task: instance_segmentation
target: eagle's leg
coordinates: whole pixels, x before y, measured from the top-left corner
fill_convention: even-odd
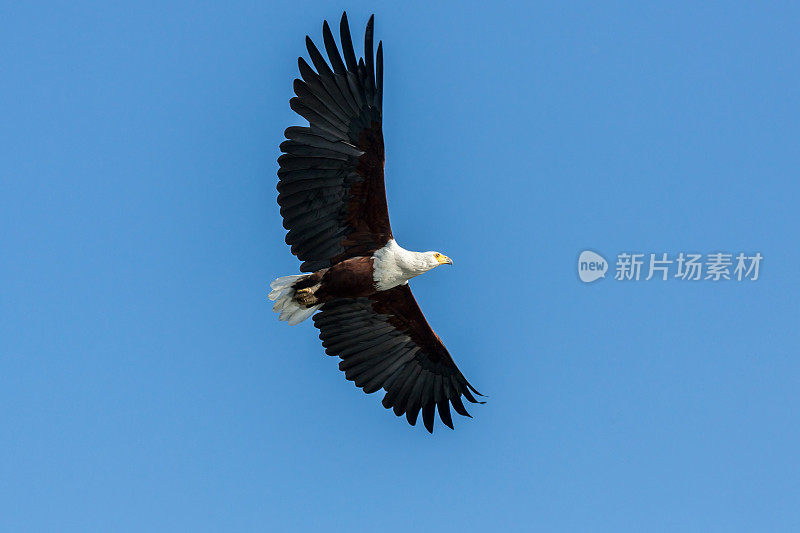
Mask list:
[[[304,306],[309,307],[317,304],[318,300],[315,295],[316,289],[319,288],[319,284],[314,286],[295,290],[294,300]]]

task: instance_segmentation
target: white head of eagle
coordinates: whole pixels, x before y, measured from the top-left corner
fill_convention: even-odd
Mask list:
[[[387,290],[399,285],[407,283],[409,279],[415,277],[443,264],[454,264],[450,258],[438,252],[433,251],[423,252],[417,252],[406,250],[399,245],[392,238],[386,245],[374,253],[373,279],[378,290]]]

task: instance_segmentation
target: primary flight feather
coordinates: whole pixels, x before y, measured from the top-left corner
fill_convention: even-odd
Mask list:
[[[289,101],[292,109],[310,122],[308,127],[288,127],[279,162],[278,202],[292,253],[303,262],[300,269],[304,274],[281,277],[272,282],[269,296],[280,319],[294,325],[312,316],[328,355],[341,357],[339,368],[367,394],[384,389],[383,405],[414,425],[421,410],[425,427],[432,433],[436,410],[443,423],[453,429],[450,405],[459,414],[469,416],[460,397],[479,404],[472,393],[479,394],[462,375],[442,342],[429,325],[411,293],[407,280],[453,260],[438,252],[415,252],[403,249],[395,242],[389,222],[384,180],[384,149],[382,129],[383,57],[380,41],[373,61],[373,16],[366,26],[364,58],[356,60],[346,15],[342,15],[340,26],[341,55],[327,22],[323,23],[323,41],[329,64],[308,36],[305,43],[314,69],[302,58],[298,59],[301,78],[294,81],[295,97]]]

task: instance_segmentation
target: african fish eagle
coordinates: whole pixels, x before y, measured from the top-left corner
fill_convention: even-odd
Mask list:
[[[310,122],[308,127],[288,127],[278,161],[278,202],[292,253],[303,262],[299,270],[307,274],[284,276],[272,282],[269,296],[280,319],[294,326],[313,314],[326,354],[342,358],[339,367],[348,379],[369,394],[384,388],[383,406],[415,425],[420,410],[426,428],[432,434],[436,409],[443,423],[453,429],[450,404],[458,414],[470,417],[460,397],[479,404],[472,393],[479,395],[458,369],[447,349],[425,319],[408,285],[409,279],[453,261],[439,252],[415,252],[404,249],[394,240],[389,222],[384,180],[384,148],[382,130],[383,63],[381,42],[373,59],[373,15],[366,26],[364,58],[356,60],[346,14],[341,17],[340,30],[343,61],[326,20],[323,25],[323,38],[330,66],[308,36],[305,43],[316,72],[302,57],[298,59],[301,79],[295,79],[291,108]]]

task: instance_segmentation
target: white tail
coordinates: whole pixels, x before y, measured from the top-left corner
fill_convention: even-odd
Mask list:
[[[313,315],[322,305],[321,304],[310,307],[306,307],[294,300],[295,292],[291,285],[307,275],[301,274],[299,275],[291,275],[278,278],[269,285],[273,289],[269,294],[269,299],[276,302],[273,306],[273,311],[280,313],[278,318],[282,321],[287,321],[289,325],[296,325]]]

